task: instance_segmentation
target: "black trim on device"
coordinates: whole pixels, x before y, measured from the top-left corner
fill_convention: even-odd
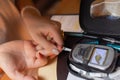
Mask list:
[[[120,30],[119,32],[120,28],[120,19],[115,20],[111,20],[107,18],[110,16],[103,16],[97,17],[95,18],[91,17],[90,10],[92,2],[96,0],[81,0],[80,11],[80,15],[79,20],[80,18],[80,24],[81,28],[86,32],[84,33],[91,34],[104,36],[108,37],[107,36],[111,37],[118,38],[120,39]]]

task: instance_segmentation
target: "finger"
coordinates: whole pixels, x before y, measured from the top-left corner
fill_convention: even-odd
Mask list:
[[[38,45],[36,47],[37,52],[38,51],[44,49],[42,46]]]
[[[32,39],[32,43],[36,46],[39,44],[33,40]]]
[[[61,52],[63,48],[63,45],[57,45],[55,41],[53,40],[54,39],[49,37],[51,36],[47,36],[47,40],[48,40],[55,45],[56,45],[57,49]]]
[[[37,55],[45,55],[43,56],[47,58],[48,56],[51,60],[52,59],[56,57],[56,54],[52,53],[49,51],[43,50],[39,50],[37,53]],[[40,63],[40,62],[41,61],[37,62]]]
[[[37,67],[41,67],[47,64],[48,62],[47,57],[46,57],[39,53],[36,54],[37,59],[35,61],[34,66]]]
[[[45,56],[46,57],[53,55],[58,55],[59,53],[59,51],[55,48],[51,49],[53,50],[48,50],[44,49],[38,50],[37,54],[38,53],[39,53]]]
[[[51,59],[55,58],[57,56],[55,55],[51,55],[50,58]]]
[[[59,52],[61,52],[63,47],[63,40],[62,36],[58,33],[58,35],[56,31],[51,31],[53,32],[48,35],[47,36],[47,40],[51,43],[55,45]]]
[[[25,75],[16,70],[14,73],[14,75],[12,79],[13,80],[36,80],[33,76],[27,75]]]
[[[63,45],[56,45],[56,44],[57,43],[53,40],[50,41],[54,44],[55,44],[56,46],[59,51],[59,54],[63,49]]]
[[[30,75],[30,76],[25,75],[20,72],[19,72],[19,70],[22,71],[25,68],[24,65],[19,67],[15,63],[14,61],[10,60],[9,56],[6,57],[6,59],[4,58],[0,60],[4,62],[1,62],[1,67],[3,70],[8,76],[11,80],[37,80],[33,76]],[[7,61],[7,58],[9,61]],[[8,65],[10,65],[8,66]],[[4,56],[3,56],[4,57]],[[6,61],[7,61],[7,62]],[[23,63],[24,64],[24,63]],[[7,64],[7,65],[6,65]],[[20,68],[20,69],[19,68]],[[19,69],[19,70],[18,70]]]
[[[57,21],[54,21],[54,23],[57,28],[58,29],[52,32],[54,32],[57,34],[52,34],[55,36],[54,39],[58,44],[59,45],[63,45],[63,31],[61,31],[61,23]],[[55,32],[55,31],[56,31],[57,32]]]
[[[36,80],[32,75],[28,75],[30,76],[23,74],[24,73],[17,71],[19,70],[15,70],[18,68],[14,69],[16,68],[12,68],[9,70],[4,70],[5,72],[11,80]]]
[[[24,51],[25,53],[23,54],[27,55],[24,57],[30,58],[34,57],[36,52],[35,46],[32,41],[24,41]]]
[[[38,58],[40,54],[44,56],[45,57],[47,57],[51,55],[51,52],[50,54],[51,51],[47,51],[44,49],[40,49],[42,50],[38,50],[37,53]]]
[[[63,46],[58,46],[58,50],[61,52],[63,50]]]
[[[57,30],[51,29],[51,33],[49,34],[50,38],[51,36],[53,40],[56,44],[56,46],[63,46],[63,39],[62,34],[60,30]]]
[[[40,45],[41,47],[42,45],[43,49],[50,51],[53,53],[56,54],[59,54],[59,49],[58,51],[56,46],[57,45],[55,45],[49,41],[41,34],[40,33],[39,37],[36,37],[36,43],[37,41]],[[54,48],[55,50],[56,48],[56,53],[54,53],[55,51],[53,51]]]

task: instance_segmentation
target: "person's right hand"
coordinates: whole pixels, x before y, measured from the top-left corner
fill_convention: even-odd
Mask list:
[[[47,19],[41,16],[37,10],[33,8],[29,7],[25,8],[22,12],[22,15],[21,15],[26,27],[27,27],[27,29],[32,38],[38,45],[37,49],[38,49],[44,53],[43,55],[51,57],[54,56],[58,55],[62,50],[63,46],[63,40],[61,30],[61,24],[59,22]],[[48,38],[49,36],[49,40]]]
[[[37,52],[35,47],[37,46],[35,45],[34,45],[32,41],[28,41],[16,40],[17,41],[13,41],[1,44],[0,47],[0,68],[13,80],[36,80],[33,76],[24,74],[22,72],[26,70],[32,69],[33,68],[37,68],[45,65],[46,63],[47,65],[47,58],[40,54],[41,53],[37,54],[36,52]]]

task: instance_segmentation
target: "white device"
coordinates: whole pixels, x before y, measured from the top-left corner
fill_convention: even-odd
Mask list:
[[[109,76],[107,75],[111,73],[114,72],[117,60],[117,56],[118,56],[116,52],[113,48],[106,46],[102,45],[90,44],[77,44],[71,51],[71,52],[68,58],[68,67],[70,72],[74,74],[83,78],[92,79],[90,78],[104,77],[104,78]]]
[[[72,54],[72,58],[77,62],[82,63],[80,64],[85,64],[91,67],[92,67],[102,70],[106,70],[108,67],[109,69],[109,67],[112,63],[114,59],[115,52],[114,52],[113,48],[106,46],[100,45],[86,44],[80,44],[76,45],[77,46],[73,49]]]

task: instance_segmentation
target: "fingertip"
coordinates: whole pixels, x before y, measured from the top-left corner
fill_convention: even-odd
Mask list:
[[[53,59],[57,56],[56,55],[52,55],[48,58]]]
[[[58,45],[57,47],[60,52],[63,50],[63,45]]]
[[[38,80],[36,79],[32,76],[25,76],[23,80]]]
[[[59,55],[60,51],[59,52],[58,48],[55,47],[51,49],[46,50],[48,49],[44,49],[38,50],[38,53],[37,51],[36,55],[41,58],[46,57],[50,57],[54,55],[55,56]]]
[[[39,67],[42,66],[46,65],[48,62],[48,61],[47,57],[42,54],[39,52],[38,51],[36,56],[37,58],[36,63]]]
[[[63,44],[63,39],[61,35],[60,34],[56,34],[55,32],[54,37],[55,38],[53,38],[55,43],[56,43],[57,46],[62,46]]]
[[[43,56],[45,55],[39,54],[41,59],[42,59],[43,65],[45,65],[49,62],[48,61],[47,57]]]
[[[53,54],[58,55],[59,54],[59,50],[55,48],[52,49]]]

